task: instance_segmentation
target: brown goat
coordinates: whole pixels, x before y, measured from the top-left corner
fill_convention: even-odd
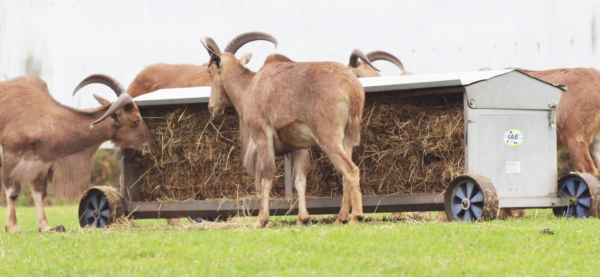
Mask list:
[[[112,88],[119,96],[118,100],[112,104],[106,100],[96,96],[102,107],[88,110],[79,110],[65,106],[55,101],[50,94],[44,81],[34,76],[21,77],[0,83],[0,110],[9,112],[0,113],[0,145],[2,145],[2,182],[6,189],[8,212],[5,228],[9,233],[21,232],[16,220],[15,203],[22,183],[29,181],[38,216],[38,231],[43,232],[54,230],[64,230],[62,226],[53,229],[48,223],[44,213],[43,200],[46,196],[47,181],[52,178],[55,162],[74,154],[84,152],[91,148],[97,148],[104,142],[109,140],[119,146],[145,152],[149,152],[153,137],[141,117],[138,109],[130,97],[116,80],[104,75],[92,75],[81,82],[75,91],[88,84],[96,82],[105,84]]]
[[[134,98],[160,89],[171,88],[210,86],[210,78],[207,73],[207,63],[202,65],[184,64],[168,64],[161,63],[150,65],[143,69],[136,77],[126,91]],[[245,53],[239,61],[243,65],[248,63],[251,58],[251,53]]]
[[[168,64],[161,63],[150,65],[143,69],[135,78],[128,88],[128,93],[134,98],[160,89],[210,86],[210,79],[207,68],[208,62],[202,65],[184,64]],[[239,35],[229,43],[236,43],[243,45],[261,37],[261,33],[255,32],[250,32]],[[246,53],[237,61],[242,65],[246,65],[252,57],[252,53]],[[166,221],[171,225],[180,225],[179,219],[171,218]],[[247,141],[243,135],[239,138],[243,149],[246,148]],[[245,127],[240,120],[240,134],[246,134]],[[234,55],[240,47],[234,50],[230,50]],[[244,40],[239,41],[240,37]]]
[[[392,54],[382,51],[377,51],[371,52],[365,55],[359,49],[355,49],[350,56],[348,67],[351,68],[358,78],[367,77],[380,77],[378,70],[369,64],[363,62],[366,60],[372,62],[379,60],[385,60],[394,64],[400,68],[402,72],[401,75],[413,75],[415,74],[405,70],[403,65],[399,59]],[[408,212],[406,216],[411,219],[431,219],[431,212]],[[390,218],[397,219],[402,218],[403,212],[393,212]],[[443,214],[440,211],[439,215]]]
[[[563,93],[560,103],[556,110],[556,114],[557,130],[560,141],[559,147],[567,146],[572,164],[578,172],[588,173],[598,177],[598,169],[600,166],[600,132],[600,71],[593,68],[565,68],[540,71],[535,71],[519,69],[518,70],[549,83],[568,85],[568,90]]]
[[[364,62],[366,60],[370,61],[371,63],[378,60],[385,60],[390,62],[394,64],[400,68],[402,72],[401,75],[413,75],[415,74],[405,70],[403,65],[399,59],[393,55],[389,53],[382,51],[376,51],[368,53],[365,57],[360,50],[356,49],[351,54],[348,66],[350,68],[354,71],[357,77],[379,77],[380,75],[377,70],[371,65]]]
[[[286,155],[293,163],[292,176],[298,195],[298,203],[299,211],[297,224],[300,226],[307,225],[310,221],[310,217],[307,210],[306,205],[305,191],[306,187],[306,176],[311,163],[310,153],[308,149],[297,149],[291,152],[287,149],[280,147],[275,147],[275,155]],[[257,157],[256,146],[250,138],[250,133],[248,129],[242,121],[240,121],[240,137],[242,142],[242,157],[246,164],[255,165]],[[263,66],[267,64],[284,63],[294,63],[294,61],[285,56],[278,54],[273,54],[268,56]],[[253,166],[247,166],[248,173],[255,178],[256,191],[260,191],[261,186],[260,182],[261,178],[259,178]],[[366,56],[359,49],[355,49],[352,54],[359,59],[363,60],[365,64],[372,66]],[[291,137],[295,135],[293,130],[288,129],[284,129],[279,132],[279,137]],[[353,73],[356,73],[353,68],[350,68]],[[348,194],[345,199],[350,199]]]
[[[311,163],[310,153],[308,149],[295,149],[292,151],[283,147],[275,147],[275,156],[285,155],[293,162],[292,174],[292,178],[298,194],[298,220],[297,222],[299,226],[308,225],[310,222],[310,216],[306,207],[306,176]],[[240,120],[240,138],[242,142],[242,147],[241,152],[244,163],[249,174],[254,177],[256,189],[259,192],[261,188],[261,181],[260,174],[255,166],[257,163],[257,149],[256,145],[250,136],[250,132],[243,121]],[[283,63],[293,63],[295,62],[285,56],[277,54],[273,54],[267,57],[263,66],[268,64]],[[296,131],[288,128],[280,130],[279,137],[294,137]],[[356,49],[352,55],[356,55],[370,65],[369,61],[363,53]],[[350,199],[348,194],[345,199]],[[348,189],[344,192],[348,193]]]
[[[349,223],[354,224],[363,219],[362,200],[359,184],[359,169],[351,160],[353,147],[359,144],[362,115],[364,106],[365,92],[357,77],[339,63],[325,62],[298,63],[290,62],[266,63],[256,74],[237,63],[234,56],[228,51],[221,53],[212,39],[203,37],[202,43],[211,57],[208,68],[211,79],[211,94],[209,102],[209,109],[214,116],[221,116],[227,106],[234,106],[243,122],[247,125],[251,139],[256,147],[256,164],[247,163],[250,159],[247,155],[244,165],[255,168],[256,176],[261,179],[262,194],[259,215],[254,227],[262,229],[269,221],[269,196],[275,169],[275,152],[291,152],[319,145],[331,160],[338,171],[342,173],[345,195],[337,222],[347,222],[352,204],[352,217]]]

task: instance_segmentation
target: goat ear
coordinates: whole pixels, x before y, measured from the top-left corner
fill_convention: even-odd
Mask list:
[[[214,62],[217,66],[217,68],[221,69],[221,60],[219,56],[219,55],[211,53],[209,54],[211,54],[211,58],[210,63]]]
[[[252,53],[247,53],[243,55],[239,60],[240,64],[243,66],[245,65],[250,61],[252,57]]]
[[[110,104],[112,103],[107,100],[95,94],[93,94],[94,98],[103,106],[112,105]]]

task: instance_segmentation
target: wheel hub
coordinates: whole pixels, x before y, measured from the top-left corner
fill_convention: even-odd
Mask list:
[[[464,198],[461,202],[461,206],[464,211],[465,209],[465,211],[469,209],[471,205],[470,204],[470,200],[468,198]]]
[[[100,211],[96,209],[95,211],[94,209],[93,216],[95,219],[101,218],[100,217]]]
[[[578,204],[578,202],[577,198],[571,197],[569,200],[569,206],[573,206]]]

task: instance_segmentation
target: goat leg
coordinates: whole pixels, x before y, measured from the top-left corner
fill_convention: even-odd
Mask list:
[[[272,182],[272,178],[263,178],[261,181],[261,185],[262,191],[260,209],[259,214],[257,220],[254,224],[254,228],[264,228],[269,221],[270,208],[269,205],[269,199]]]
[[[298,194],[298,220],[297,222],[298,226],[307,226],[310,222],[310,216],[307,209],[306,204],[305,192],[306,188],[306,177],[308,168],[310,164],[310,156],[308,150],[302,149],[300,150],[296,150],[292,152],[293,166],[293,173],[295,184],[296,190]]]
[[[7,218],[5,224],[5,230],[10,233],[20,233],[21,231],[18,225],[16,215],[16,201],[20,188],[20,184],[16,182],[11,182],[7,180],[4,180],[5,189],[7,201]]]

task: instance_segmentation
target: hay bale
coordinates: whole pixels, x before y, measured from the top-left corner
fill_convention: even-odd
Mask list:
[[[368,100],[365,105],[360,146],[354,149],[353,160],[359,165],[361,172],[361,189],[364,195],[439,192],[443,191],[450,180],[463,172],[464,160],[464,124],[462,95],[446,95],[397,99]],[[190,105],[173,108],[147,109],[141,111],[154,134],[156,146],[151,154],[136,161],[136,170],[141,176],[139,180],[142,193],[147,200],[227,199],[237,199],[255,195],[253,179],[245,172],[240,159],[239,121],[234,111],[228,110],[223,117],[212,119],[205,105]],[[316,147],[311,152],[313,163],[307,179],[307,195],[311,197],[342,196],[341,177],[332,166],[328,158]],[[277,158],[278,175],[273,184],[272,197],[284,196],[283,161]]]
[[[239,128],[239,120],[235,112],[228,109],[223,117],[212,119],[205,105],[187,105],[174,108],[146,109],[142,111],[145,120],[155,137],[155,146],[150,154],[135,161],[136,170],[141,176],[139,180],[141,192],[146,200],[174,200],[231,198],[235,199],[249,196],[254,194],[254,185],[253,180],[246,172],[242,165],[240,157]],[[275,186],[282,189],[274,189],[274,196],[279,197],[283,190],[283,178],[277,178]],[[283,162],[278,162],[279,168],[283,171]]]

